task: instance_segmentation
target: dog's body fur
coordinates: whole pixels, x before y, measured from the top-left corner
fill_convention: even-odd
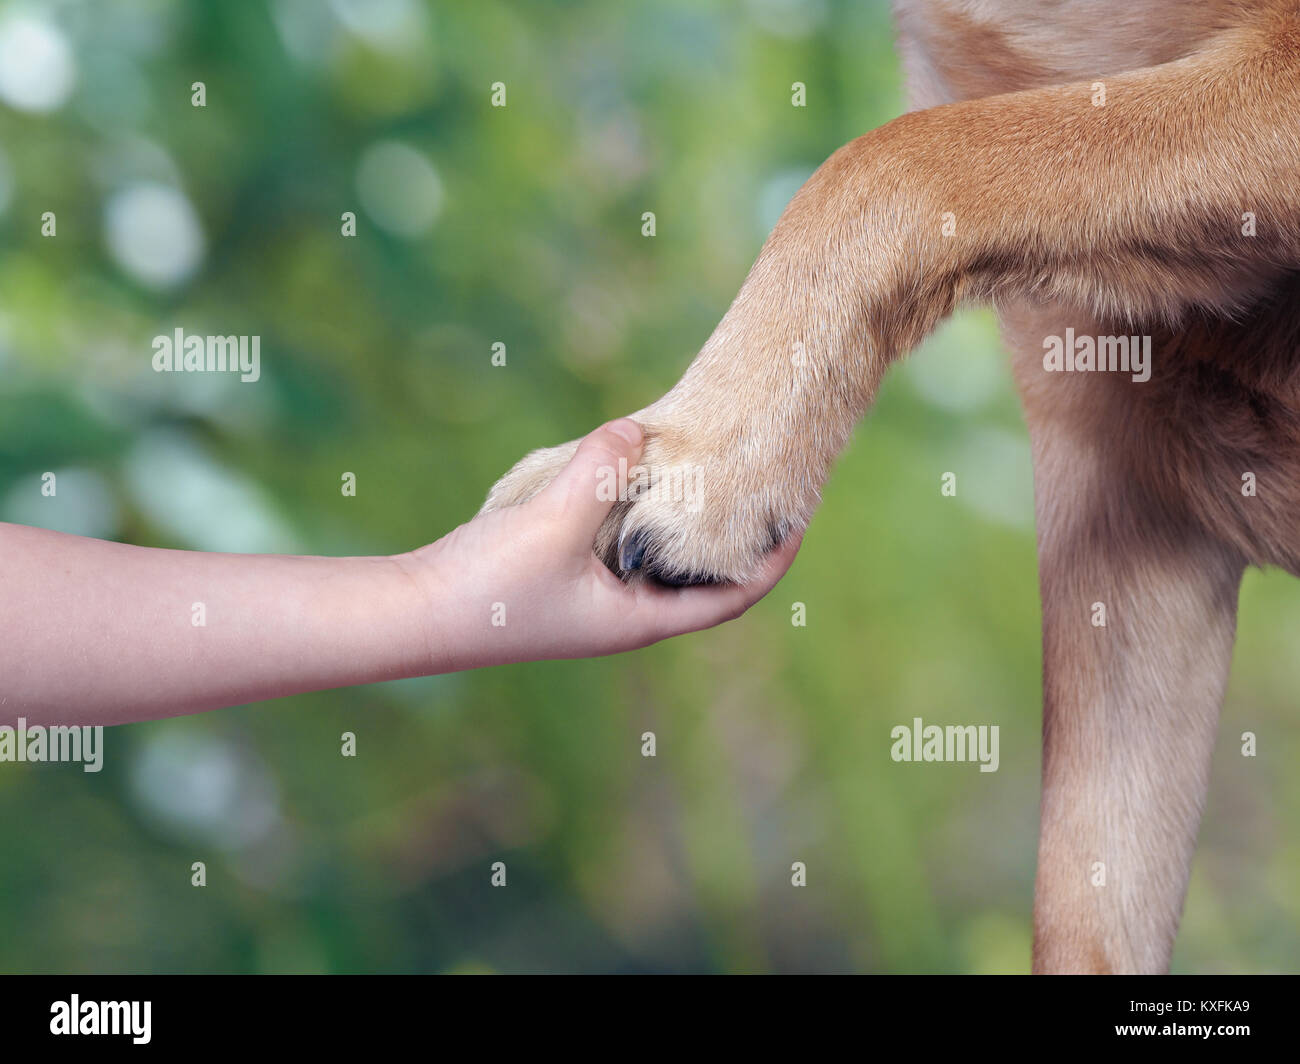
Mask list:
[[[961,301],[994,301],[1011,351],[1033,444],[1044,634],[1044,761],[1033,968],[1042,972],[1151,972],[1167,968],[1184,895],[1231,652],[1238,586],[1246,564],[1272,564],[1300,574],[1300,0],[898,0],[901,51],[917,109],[838,150],[793,198],[729,311],[676,388],[634,417],[646,426],[649,477],[690,465],[703,471],[704,507],[688,508],[665,492],[619,504],[596,544],[611,567],[673,583],[746,579],[771,543],[807,525],[830,467],[888,368]],[[1151,380],[1137,384],[1126,374],[1044,372],[1044,337],[1146,333],[1154,338]],[[488,508],[529,498],[568,460],[573,444],[530,454],[493,489]],[[1092,626],[1094,602],[1106,604],[1107,627]],[[1254,473],[1257,495],[1242,494],[1244,473]]]

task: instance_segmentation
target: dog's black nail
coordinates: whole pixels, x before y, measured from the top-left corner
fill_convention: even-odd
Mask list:
[[[647,549],[647,536],[639,530],[623,540],[620,545],[619,556],[619,565],[621,570],[626,571],[638,570],[641,566]]]

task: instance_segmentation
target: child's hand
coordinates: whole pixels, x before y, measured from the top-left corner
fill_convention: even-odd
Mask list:
[[[400,556],[345,558],[223,554],[143,548],[0,522],[0,723],[107,724],[182,714],[307,691],[526,660],[591,656],[627,650],[736,617],[770,589],[787,569],[800,545],[793,541],[773,551],[760,579],[746,587],[669,588],[623,585],[592,553],[595,534],[612,505],[596,495],[599,471],[640,456],[640,428],[626,419],[591,433],[559,477],[529,503],[480,516],[430,546]]]
[[[623,459],[632,467],[642,452],[642,432],[636,422],[624,419],[606,424],[585,438],[571,462],[547,488],[525,504],[480,515],[431,545],[397,559],[428,596],[432,612],[428,641],[436,672],[526,660],[589,657],[638,648],[677,634],[706,628],[739,616],[773,587],[789,567],[801,544],[798,538],[773,549],[759,577],[750,584],[673,589],[647,583],[625,585],[599,561],[591,549],[596,533],[614,503],[597,497],[602,474]]]

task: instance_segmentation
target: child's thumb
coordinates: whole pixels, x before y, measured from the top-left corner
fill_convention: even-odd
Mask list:
[[[576,532],[589,533],[592,539],[615,502],[624,497],[632,468],[640,456],[643,444],[643,434],[640,424],[630,419],[624,418],[606,423],[583,439],[572,459],[542,494],[562,508],[566,520],[572,522]]]

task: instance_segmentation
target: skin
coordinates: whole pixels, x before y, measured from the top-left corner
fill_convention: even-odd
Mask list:
[[[619,581],[592,553],[593,538],[613,504],[598,497],[602,470],[636,462],[643,450],[642,430],[636,422],[622,418],[586,436],[569,464],[542,493],[523,505],[481,515],[428,546],[392,557],[339,558],[219,554],[145,548],[0,523],[0,632],[0,723],[105,725],[181,715],[308,691],[522,661],[599,656],[630,650],[736,618],[774,586],[792,562],[801,541],[796,536],[766,556],[756,578],[747,584],[675,589]],[[204,603],[206,624],[192,624],[195,602]]]

